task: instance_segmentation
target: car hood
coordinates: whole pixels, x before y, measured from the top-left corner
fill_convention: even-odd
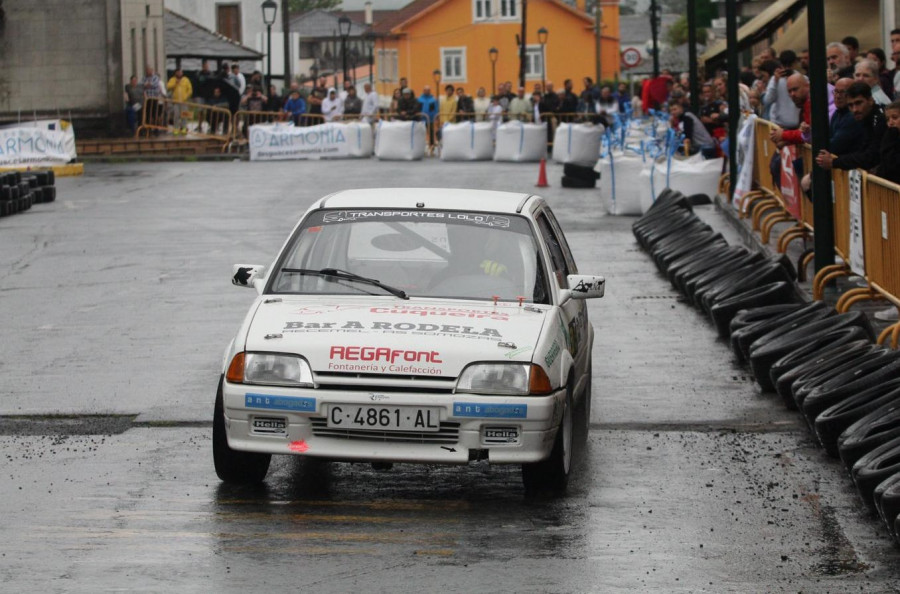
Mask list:
[[[246,350],[294,353],[304,356],[315,372],[371,373],[455,377],[471,361],[531,361],[549,306],[518,303],[422,299],[399,300],[391,298],[379,300],[340,299],[330,295],[327,302],[303,298],[266,296],[261,299],[246,338]]]

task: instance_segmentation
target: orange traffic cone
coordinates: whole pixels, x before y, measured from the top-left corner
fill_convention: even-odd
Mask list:
[[[541,158],[540,162],[539,175],[536,187],[548,187],[549,185],[547,180],[546,169],[546,162],[545,158]]]

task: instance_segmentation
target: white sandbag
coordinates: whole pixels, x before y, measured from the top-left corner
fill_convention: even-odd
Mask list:
[[[714,197],[718,189],[718,184],[722,171],[724,159],[704,159],[702,155],[698,154],[686,159],[681,160],[673,158],[667,176],[667,164],[665,159],[661,158],[656,162],[655,167],[647,167],[641,171],[640,178],[641,204],[642,212],[649,210],[658,195],[667,187],[680,192],[687,196],[695,194],[705,194],[710,197]]]
[[[349,143],[349,156],[354,157],[371,157],[374,150],[374,133],[371,125],[364,122],[349,122],[343,124],[347,129],[345,133]]]
[[[496,131],[496,144],[493,159],[497,161],[528,162],[535,162],[547,156],[547,132],[546,123],[539,124],[525,123],[518,121],[510,121],[499,126]]]
[[[599,157],[602,138],[605,128],[602,124],[572,123],[560,123],[556,130],[553,143],[553,160],[561,164],[572,163],[584,166],[593,166]]]
[[[382,121],[378,123],[375,141],[375,156],[382,160],[419,160],[424,157],[426,145],[426,124],[422,121]]]
[[[475,122],[469,121],[458,123],[446,123],[442,128],[441,149],[440,158],[444,161],[464,161],[491,160],[494,151],[492,133],[493,126],[491,122]]]
[[[612,215],[637,215],[642,214],[641,205],[640,186],[637,181],[642,169],[646,166],[644,157],[640,154],[630,151],[624,152],[618,149],[614,149],[598,161],[594,169],[600,173],[601,195],[605,200],[607,212]]]

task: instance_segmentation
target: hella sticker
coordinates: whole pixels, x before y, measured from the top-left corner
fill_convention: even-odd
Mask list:
[[[284,410],[296,412],[315,412],[316,408],[316,402],[315,398],[283,396],[249,393],[245,393],[245,408],[250,408],[274,410]]]

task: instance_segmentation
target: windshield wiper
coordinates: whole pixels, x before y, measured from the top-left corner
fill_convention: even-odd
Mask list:
[[[408,300],[409,298],[406,292],[401,289],[383,283],[376,279],[369,278],[344,270],[332,268],[323,268],[319,270],[311,269],[283,268],[280,272],[310,275],[316,275],[321,276],[327,280],[333,279],[337,279],[354,281],[376,286],[402,299]]]

